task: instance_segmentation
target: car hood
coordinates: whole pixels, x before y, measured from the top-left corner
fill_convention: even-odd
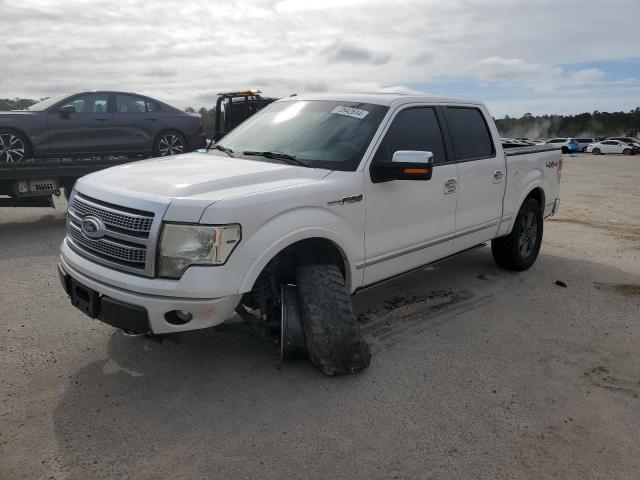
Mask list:
[[[89,196],[93,194],[106,201],[110,193],[116,198],[130,197],[185,206],[192,205],[207,206],[220,200],[293,186],[322,179],[329,174],[331,170],[309,168],[276,163],[227,157],[214,154],[190,153],[180,155],[130,163],[99,171],[84,177],[77,182],[77,190]]]

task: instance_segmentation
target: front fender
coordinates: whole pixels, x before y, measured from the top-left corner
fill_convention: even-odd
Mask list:
[[[285,248],[299,241],[314,238],[321,238],[331,241],[341,253],[345,262],[346,283],[352,292],[361,284],[361,279],[357,275],[355,264],[363,259],[363,248],[362,229],[354,225],[350,226],[343,218],[331,210],[318,207],[299,207],[281,213],[263,222],[260,226],[244,243],[243,253],[255,259],[252,263],[241,284],[240,289],[242,293],[250,291],[259,275],[268,263]]]

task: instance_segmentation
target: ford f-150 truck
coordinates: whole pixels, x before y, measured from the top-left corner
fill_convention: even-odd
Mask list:
[[[557,212],[562,161],[560,150],[544,145],[503,150],[496,127],[484,103],[398,94],[364,95],[299,95],[276,101],[244,122],[204,153],[183,154],[114,167],[80,178],[69,199],[67,233],[61,247],[58,271],[71,303],[90,316],[130,333],[158,335],[216,326],[236,312],[250,322],[282,331],[282,351],[302,341],[312,362],[328,375],[359,371],[369,366],[370,351],[355,322],[350,296],[360,289],[491,242],[492,256],[502,268],[525,271],[537,260],[543,233],[543,219]]]

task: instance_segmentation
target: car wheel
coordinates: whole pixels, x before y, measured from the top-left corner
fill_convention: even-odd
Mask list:
[[[626,147],[623,151],[623,154],[626,155],[631,155],[632,151],[631,149],[627,148]]]
[[[359,330],[353,310],[350,296],[339,268],[332,264],[318,265],[312,264],[299,266],[296,272],[296,281],[299,293],[301,313],[309,359],[325,374],[331,376],[357,372],[369,367],[371,354],[369,347]]]
[[[174,131],[167,131],[158,136],[155,142],[154,149],[154,156],[164,156],[175,155],[183,153],[186,151],[186,142],[184,136],[178,132]]]
[[[599,148],[595,148],[592,150],[592,154],[595,155],[600,155],[601,152]]]
[[[520,271],[530,268],[536,260],[539,253],[543,235],[543,218],[541,206],[535,199],[530,198],[524,202],[515,220],[511,233],[506,236],[492,240],[491,245],[493,258],[498,265],[506,269]]]
[[[564,146],[563,146],[561,151],[562,151],[563,154],[568,154],[569,152],[569,151],[568,147]]]
[[[12,163],[21,162],[31,158],[31,150],[28,140],[21,134],[9,129],[0,129],[0,163]]]

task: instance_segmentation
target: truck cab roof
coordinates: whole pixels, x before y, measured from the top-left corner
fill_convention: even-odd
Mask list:
[[[433,103],[477,105],[484,105],[479,101],[465,99],[420,95],[397,93],[324,93],[322,94],[307,94],[284,98],[279,101],[312,100],[341,101],[368,103],[391,107],[390,106],[416,102],[423,103]]]

